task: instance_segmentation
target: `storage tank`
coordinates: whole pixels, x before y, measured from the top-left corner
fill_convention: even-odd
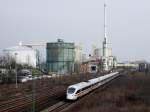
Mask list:
[[[93,56],[97,59],[101,59],[102,55],[102,49],[98,48],[96,48],[95,50],[94,48],[94,52]]]
[[[47,51],[46,55],[47,54],[46,58],[47,56],[47,68],[49,72],[52,72],[60,74],[64,74],[68,72],[70,72],[74,69],[74,65],[75,51],[75,47],[74,43],[65,43],[63,40],[59,39],[58,38],[58,42],[47,43],[47,48],[46,46]]]
[[[22,44],[17,45],[19,46],[15,46],[13,47],[7,48],[3,50],[4,54],[9,56],[15,59],[18,64],[20,64],[24,65],[24,64],[34,67],[36,67],[37,61],[37,54],[36,50],[35,50],[31,48],[26,46],[22,46]]]
[[[75,48],[75,62],[77,63],[81,63],[82,61],[82,56],[83,52],[82,45],[81,44],[77,45],[76,43]]]
[[[107,48],[107,52],[108,56],[112,56],[112,48]]]

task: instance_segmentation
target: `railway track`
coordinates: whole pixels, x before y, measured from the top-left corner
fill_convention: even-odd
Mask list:
[[[4,84],[0,85],[0,92],[1,94],[0,98],[0,102],[10,100],[14,98],[14,99],[21,96],[25,94],[30,94],[31,91],[32,93],[32,83],[34,82],[30,81],[26,82],[28,83],[18,83],[18,87],[19,86],[16,90],[15,84]],[[40,87],[40,89],[46,86],[49,87],[50,87],[51,84],[51,87],[56,86],[61,83],[57,83],[61,80],[58,78],[55,79],[40,79],[36,80],[36,84],[37,88],[35,89],[39,89]],[[72,83],[76,83],[81,81],[80,77],[79,79],[80,76],[68,77],[70,76],[64,76],[66,77],[62,77],[63,85],[70,85]],[[84,78],[82,76],[82,80],[85,79],[85,77],[88,78],[86,77],[88,76],[84,76]],[[73,80],[71,79],[69,78],[73,78]]]
[[[70,108],[74,106],[74,105],[82,100],[85,100],[83,99],[90,96],[90,95],[95,93],[99,91],[99,90],[103,90],[104,89],[111,84],[112,81],[118,78],[117,76],[116,78],[101,86],[88,94],[87,94],[79,99],[80,100],[69,102],[64,100],[59,102],[54,105],[53,105],[46,109],[40,112],[64,112]]]
[[[63,89],[59,91],[60,87],[52,89],[48,88],[41,89],[41,88],[37,91],[36,90],[36,95],[34,100],[33,97],[31,94],[29,95],[22,96],[21,94],[18,98],[13,99],[9,101],[7,101],[0,103],[0,112],[27,112],[27,110],[30,110],[31,111],[33,103],[34,103],[36,110],[36,112],[38,112],[42,110],[44,108],[48,107],[48,105],[52,106],[53,106],[53,109],[52,108],[50,112],[56,112],[64,110],[71,105],[75,104],[75,102],[73,103],[74,102],[69,102],[63,101],[65,94],[66,88],[61,88]],[[54,106],[52,105],[56,104],[56,106]],[[43,86],[39,86],[41,87]],[[62,102],[59,102],[60,101]]]
[[[59,90],[61,87],[62,86],[55,87],[55,89],[54,90],[49,88],[47,83],[45,86],[45,84],[46,83],[41,82],[43,83],[42,86],[41,85],[34,89],[39,89],[37,90],[36,91],[36,98],[34,102],[35,102],[36,109],[37,111],[41,110],[45,107],[50,104],[52,105],[56,103],[57,101],[58,103],[58,99],[62,99],[60,98],[64,95],[65,91],[65,87],[63,90],[59,91]],[[4,101],[0,102],[0,112],[18,112],[25,111],[29,108],[32,108],[33,100],[32,96],[32,92],[28,92],[28,93],[17,95],[17,97],[13,96],[14,97],[8,97],[8,101]],[[5,88],[2,90],[6,90],[9,92],[12,88],[13,91],[17,91],[16,90],[11,84],[11,89],[8,90]],[[44,87],[43,86],[44,83],[45,87],[44,88],[45,89],[40,89]],[[52,101],[50,100],[51,98],[52,100]],[[27,88],[26,86],[25,89]],[[28,83],[27,85],[29,85]]]
[[[27,95],[32,93],[32,87],[33,89],[32,84],[34,82],[30,81],[27,83],[22,84],[20,83],[17,85],[20,87],[16,88],[15,85],[16,84],[6,84],[8,85],[4,84],[0,85],[0,91],[1,95],[0,98],[0,102],[6,101],[20,97],[24,95]],[[36,91],[39,91],[44,88],[48,89],[52,88],[49,83],[48,81],[50,80],[39,80],[37,81],[36,82],[36,88],[35,86]]]
[[[61,101],[59,102],[54,105],[53,105],[50,107],[40,112],[57,112],[61,111],[70,105],[72,104],[70,103],[65,101]]]
[[[60,95],[64,93],[63,92],[65,93],[65,89],[64,88],[62,92],[62,90],[60,91],[57,90],[59,88],[57,88],[53,90],[50,89],[44,92],[42,91],[36,94],[36,97],[34,101],[32,95],[30,95],[26,96],[11,100],[7,102],[1,103],[0,106],[0,112],[19,112],[23,111],[32,107],[33,101],[36,103],[37,109],[38,111],[38,108],[42,108],[41,105],[42,104],[44,104],[45,100],[50,98],[53,97],[57,99],[58,98],[63,96]],[[57,91],[56,93],[56,89]]]

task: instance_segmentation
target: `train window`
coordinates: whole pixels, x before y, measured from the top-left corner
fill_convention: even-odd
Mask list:
[[[91,86],[87,86],[89,87],[86,87],[82,89],[83,91],[89,88]]]
[[[80,93],[80,91],[79,89],[76,93],[76,94]]]
[[[69,88],[68,91],[69,94],[71,94],[75,92],[75,88]]]

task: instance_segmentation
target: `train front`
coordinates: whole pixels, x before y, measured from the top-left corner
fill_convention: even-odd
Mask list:
[[[77,99],[76,92],[77,91],[76,88],[71,86],[72,87],[68,87],[67,92],[67,97],[66,95],[67,100],[76,100]]]

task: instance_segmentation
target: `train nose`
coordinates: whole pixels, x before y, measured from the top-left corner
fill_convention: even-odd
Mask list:
[[[76,100],[78,98],[76,96],[72,94],[68,94],[67,97],[68,100]]]

